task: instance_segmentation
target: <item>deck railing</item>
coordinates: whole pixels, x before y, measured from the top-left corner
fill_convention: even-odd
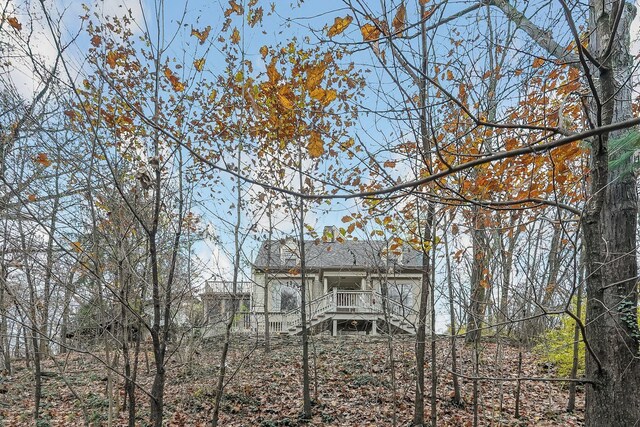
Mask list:
[[[413,320],[417,315],[417,311],[401,303],[374,291],[350,291],[338,290],[334,288],[332,291],[307,303],[306,318],[310,321],[321,319],[324,315],[338,313],[384,314],[385,308],[389,316],[405,320]],[[301,309],[297,308],[286,312],[274,312],[269,314],[270,331],[275,333],[288,331],[299,326],[301,322]],[[263,317],[259,314],[256,319],[258,329],[263,329]]]

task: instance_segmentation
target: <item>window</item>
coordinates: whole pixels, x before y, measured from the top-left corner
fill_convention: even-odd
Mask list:
[[[299,307],[301,299],[299,285],[296,281],[286,281],[275,284],[272,289],[273,310],[276,311],[286,312],[295,309]]]
[[[299,257],[298,256],[298,248],[294,240],[286,240],[281,246],[281,262],[286,266],[296,266],[298,262]]]
[[[412,308],[414,302],[413,300],[412,285],[408,284],[388,283],[388,294],[389,298],[399,303],[405,307]]]

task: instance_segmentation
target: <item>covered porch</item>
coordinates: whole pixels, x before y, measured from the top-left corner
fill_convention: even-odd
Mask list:
[[[417,315],[416,311],[374,290],[345,290],[325,278],[325,282],[329,291],[323,295],[307,303],[306,311],[307,325],[314,332],[329,330],[333,336],[338,335],[339,331],[350,329],[361,330],[372,335],[377,335],[381,325],[390,326],[399,333],[415,333],[415,322]],[[270,332],[296,335],[302,332],[301,311],[299,307],[285,313],[279,312],[269,313]],[[264,332],[264,313],[255,315],[255,329]],[[346,282],[340,282],[343,286]],[[351,286],[355,285],[352,280]]]

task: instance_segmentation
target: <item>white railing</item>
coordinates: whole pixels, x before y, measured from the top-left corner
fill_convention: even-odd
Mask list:
[[[416,310],[388,297],[384,297],[381,293],[375,292],[375,296],[379,298],[382,302],[383,298],[386,306],[387,313],[404,319],[416,316],[419,314]],[[382,312],[382,305],[379,306],[380,312]]]
[[[325,315],[332,313],[342,313],[383,314],[386,306],[387,313],[392,317],[413,321],[417,315],[417,311],[375,291],[340,291],[334,288],[333,291],[307,303],[306,317],[308,322],[321,318]],[[274,312],[269,314],[270,331],[275,333],[286,332],[301,326],[301,309],[297,308],[284,313]],[[257,329],[263,330],[264,324],[262,315],[257,315]]]

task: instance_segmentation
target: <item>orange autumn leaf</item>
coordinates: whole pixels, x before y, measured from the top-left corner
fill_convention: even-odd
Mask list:
[[[465,100],[466,98],[466,85],[462,83],[460,84],[459,85],[459,97],[461,100]]]
[[[95,47],[99,47],[102,41],[101,37],[98,35],[94,35],[91,39],[91,44]]]
[[[393,30],[400,36],[402,36],[402,32],[405,28],[406,14],[406,8],[404,4],[405,3],[401,3],[392,22]]]
[[[269,77],[269,81],[272,83],[277,83],[281,76],[280,74],[276,69],[275,64],[275,60],[272,60],[270,64],[267,67],[267,76]]]
[[[321,102],[323,105],[327,105],[331,102],[336,99],[337,93],[334,89],[327,90],[318,87],[310,92],[310,96],[314,99]]]
[[[77,253],[81,253],[82,251],[82,246],[80,242],[78,241],[71,243],[72,250]]]
[[[348,26],[349,26],[353,19],[350,15],[345,16],[344,18],[338,17],[335,18],[334,23],[329,29],[327,33],[328,37],[333,37],[340,34],[345,31]]]
[[[384,162],[383,166],[386,168],[395,168],[396,164],[396,162],[394,161],[388,160]]]
[[[284,107],[288,109],[292,109],[293,107],[293,94],[290,89],[289,86],[285,85],[286,86],[282,86],[278,92],[278,98],[280,102]]]
[[[239,44],[240,40],[240,33],[238,29],[236,28],[234,28],[231,37],[231,42],[235,44]]]
[[[209,35],[211,28],[211,26],[207,26],[204,30],[200,31],[193,28],[192,27],[191,34],[196,37],[197,37],[201,45],[205,42]]]
[[[229,0],[229,2],[230,8],[225,11],[225,16],[228,16],[232,14],[232,13],[236,13],[237,15],[241,15],[245,12],[242,6],[238,4],[235,0]]]
[[[48,159],[48,157],[46,153],[39,153],[36,157],[36,162],[40,164],[45,167],[46,167],[50,166],[52,162]]]
[[[265,59],[268,53],[268,47],[265,45],[263,45],[260,49],[259,51],[261,55],[263,60]]]
[[[197,71],[202,71],[205,63],[205,58],[203,58],[195,60],[193,64]]]
[[[28,200],[31,202],[35,202],[36,200],[36,195],[34,194],[29,194],[28,196]]]
[[[364,41],[369,41],[376,40],[380,37],[381,33],[381,31],[375,25],[371,24],[365,24],[360,28],[363,38]]]
[[[110,50],[107,54],[106,59],[107,64],[109,65],[111,69],[115,68],[117,64],[117,60],[119,55],[115,52]]]
[[[167,79],[171,84],[173,88],[176,92],[180,92],[185,90],[185,85],[181,82],[180,81],[178,77],[174,75],[172,71],[167,67],[166,67],[164,71],[164,74]]]
[[[309,142],[307,147],[309,155],[313,158],[317,158],[321,156],[324,152],[323,142],[318,132],[312,131],[309,138]]]
[[[307,69],[307,78],[305,84],[307,90],[312,90],[317,87],[318,87],[324,77],[324,73],[326,69],[326,64],[321,63],[315,66],[314,66]]]
[[[454,78],[454,76],[451,70],[447,70],[447,80],[453,80]]]
[[[533,68],[538,68],[542,66],[545,62],[545,60],[537,57],[537,58],[534,59],[533,64]]]
[[[18,20],[17,18],[12,16],[7,19],[9,25],[17,31],[19,31],[22,29],[22,25]]]

